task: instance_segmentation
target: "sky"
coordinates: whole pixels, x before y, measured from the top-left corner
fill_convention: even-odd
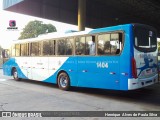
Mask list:
[[[64,23],[54,21],[50,20],[43,19],[39,18],[26,15],[16,13],[5,11],[2,9],[3,0],[0,0],[0,37],[1,35],[0,40],[0,46],[2,46],[4,48],[9,48],[13,40],[17,40],[20,35],[20,31],[21,33],[22,31],[25,26],[30,21],[38,20],[43,21],[43,23],[47,24],[51,24],[55,26],[58,32],[64,32],[68,30],[78,30],[78,27],[76,25],[72,25]],[[9,27],[9,21],[11,20],[15,20],[16,22],[16,27],[18,27],[18,29],[16,30],[8,30],[7,27]]]

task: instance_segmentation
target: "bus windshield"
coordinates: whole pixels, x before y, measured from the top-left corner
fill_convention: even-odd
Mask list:
[[[157,46],[157,41],[156,32],[152,27],[140,26],[135,26],[134,31],[134,44],[136,49],[143,52],[152,52],[156,50]]]

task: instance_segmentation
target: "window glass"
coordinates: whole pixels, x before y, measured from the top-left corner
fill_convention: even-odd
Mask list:
[[[86,55],[95,55],[96,53],[96,47],[95,40],[95,36],[87,36],[86,39],[86,53],[85,51]]]
[[[58,49],[57,53],[58,51],[58,55],[65,55],[65,40],[63,39],[59,39],[61,40],[57,40],[57,45]]]
[[[77,37],[76,40],[76,55],[85,55],[85,37]]]
[[[43,55],[49,55],[50,53],[50,45],[49,41],[43,41]]]
[[[50,55],[55,55],[55,44],[56,46],[55,42],[57,41],[53,40],[48,41],[50,42]]]
[[[137,50],[144,52],[151,52],[156,51],[157,47],[157,40],[156,29],[155,31],[152,27],[144,26],[140,26],[136,25],[138,26],[134,26],[134,44]]]
[[[77,37],[76,40],[76,55],[95,55],[96,53],[96,47],[95,40],[95,36],[87,36],[85,37]]]
[[[15,47],[15,56],[20,56],[20,44],[16,44]]]
[[[25,44],[21,44],[21,56],[28,56],[28,44],[27,43]]]
[[[43,41],[43,55],[55,55],[55,51],[54,53],[55,49],[55,41],[53,40],[49,40],[51,41]]]
[[[12,45],[11,48],[12,49],[11,52],[11,56],[15,56],[15,45]]]
[[[43,55],[52,55],[52,52],[54,48],[53,47],[50,41],[43,41]]]
[[[35,43],[31,43],[31,56],[37,56],[41,55],[41,46],[40,48],[41,43],[39,42],[33,42]]]
[[[106,55],[110,54],[110,46],[111,48],[110,41],[110,34],[102,34],[104,35],[99,35],[98,38],[98,54],[101,55]]]
[[[120,48],[119,35],[118,33],[114,33],[116,34],[111,34],[111,39],[110,43],[111,47],[111,54],[120,54],[117,52],[120,52]]]
[[[71,39],[67,39],[66,42],[66,55],[72,55],[73,51],[73,45],[74,43],[73,38],[69,38]]]
[[[122,40],[122,33],[113,33],[109,34],[109,33],[107,34],[99,35],[98,38],[98,55],[113,55],[121,53],[123,45]]]

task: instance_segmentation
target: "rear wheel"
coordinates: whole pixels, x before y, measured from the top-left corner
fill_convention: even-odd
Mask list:
[[[69,90],[70,86],[70,80],[68,75],[66,74],[68,73],[63,72],[59,74],[58,77],[58,87],[63,90],[67,90],[65,91]]]
[[[16,68],[14,68],[12,73],[14,80],[19,81],[20,80],[18,76],[18,72],[17,72]]]

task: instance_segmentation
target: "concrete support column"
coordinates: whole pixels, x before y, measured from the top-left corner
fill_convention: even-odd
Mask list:
[[[78,0],[78,27],[79,31],[81,31],[85,30],[86,16],[86,0]]]
[[[46,18],[46,2],[47,1],[43,0],[42,5],[42,14],[43,18]]]

